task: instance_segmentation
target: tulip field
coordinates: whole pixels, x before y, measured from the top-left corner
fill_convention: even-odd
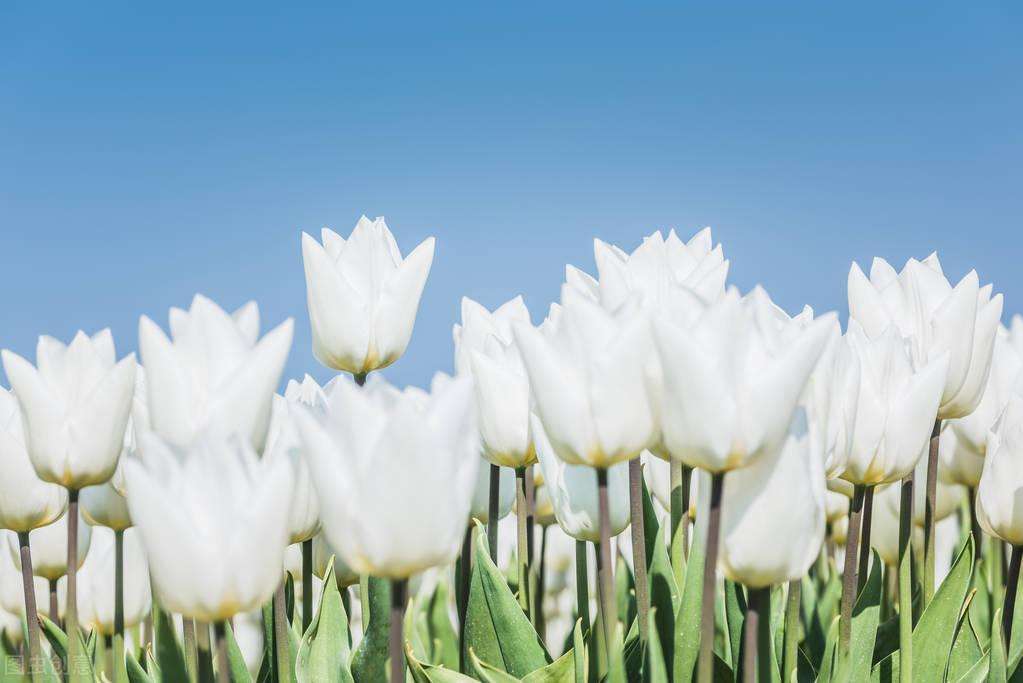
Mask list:
[[[314,357],[337,375],[327,383],[283,374],[294,336],[291,319],[266,327],[254,302],[230,313],[203,295],[157,319],[140,317],[136,354],[119,356],[110,330],[80,332],[69,341],[40,335],[34,360],[2,351],[8,389],[0,388],[0,617],[4,681],[459,683],[638,683],[752,681],[1023,681],[1023,607],[1017,608],[1023,537],[1023,317],[1003,318],[1003,298],[973,272],[949,279],[935,253],[897,269],[881,259],[848,270],[848,322],[811,310],[784,312],[761,286],[744,293],[729,283],[729,262],[707,228],[684,240],[674,231],[643,236],[631,250],[594,240],[594,268],[567,266],[559,301],[530,309],[519,296],[492,310],[464,297],[451,351],[428,387],[396,387],[380,371],[403,358],[433,262],[434,237],[403,253],[383,218],[361,218],[350,234],[301,235],[301,250]]]

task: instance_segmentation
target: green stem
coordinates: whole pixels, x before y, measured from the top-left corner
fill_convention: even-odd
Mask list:
[[[68,636],[68,651],[67,666],[69,679],[72,683],[84,679],[83,674],[88,670],[89,666],[81,649],[82,644],[78,629],[77,590],[78,548],[78,520],[79,490],[68,489],[69,505],[66,513],[68,522],[67,565],[66,622],[66,629]]]
[[[201,683],[210,683],[214,680],[213,657],[212,646],[210,638],[210,623],[195,619],[197,649],[198,655],[198,678]]]
[[[839,654],[840,660],[848,655],[851,641],[851,621],[853,605],[856,597],[857,583],[857,562],[861,520],[864,498],[864,487],[856,484],[853,498],[851,502],[842,581],[842,591],[840,607],[839,638]]]
[[[313,570],[313,542],[311,538],[301,542],[302,554],[302,633],[305,634],[311,624],[313,616],[313,582],[312,578]]]
[[[215,642],[217,671],[217,680],[226,683],[231,683],[232,677],[228,656],[226,632],[226,626],[224,621],[218,621],[213,624]]]
[[[688,518],[688,512],[683,501],[684,477],[683,469],[689,469],[679,461],[673,459],[669,461],[670,475],[669,509],[670,513],[670,560],[676,585],[681,586],[684,577],[687,539],[687,525],[684,525],[683,520]]]
[[[465,655],[466,651],[465,642],[465,632],[467,611],[471,581],[473,530],[472,526],[467,526],[463,539],[462,547],[458,565],[457,603],[459,618],[459,639],[460,671],[466,672]]]
[[[898,586],[900,665],[900,683],[912,683],[912,662],[913,658],[912,647],[913,616],[912,593],[912,527],[914,482],[912,473],[902,481],[901,490],[899,525],[899,577]]]
[[[590,627],[588,571],[587,550],[586,541],[576,540],[575,545],[576,594],[577,606],[577,616],[581,621],[583,633],[587,633]]]
[[[600,585],[600,610],[604,631],[606,649],[610,663],[614,650],[614,634],[618,621],[616,599],[614,588],[613,567],[610,549],[611,538],[608,490],[606,469],[597,469],[599,532],[600,533],[598,578]]]
[[[639,638],[641,643],[646,643],[648,638],[649,588],[647,577],[647,567],[642,486],[642,467],[639,456],[629,461],[629,494],[632,549]]]
[[[517,555],[518,579],[518,601],[521,608],[528,616],[531,612],[529,593],[529,559],[527,523],[527,510],[525,486],[525,467],[515,468],[516,482]]]
[[[786,604],[784,631],[783,664],[783,675],[782,680],[786,683],[796,680],[797,659],[798,653],[800,609],[801,585],[801,580],[793,580],[788,583],[788,592]]]
[[[983,533],[976,515],[976,490],[973,486],[968,489],[968,497],[969,519],[971,534],[974,544],[974,560],[976,564],[983,555],[984,550],[983,537]]]
[[[857,579],[857,592],[862,590],[868,577],[869,567],[871,556],[871,533],[874,486],[865,486],[863,505],[861,516],[861,533]]]
[[[935,587],[935,533],[936,521],[935,517],[936,501],[938,458],[938,450],[940,437],[941,419],[936,419],[933,428],[929,446],[926,476],[924,531],[924,556],[923,601],[921,607],[926,608],[933,596]]]
[[[124,683],[128,680],[125,657],[124,620],[124,530],[115,530],[115,583],[114,630],[112,659],[114,664],[113,674],[115,683]]]
[[[26,670],[30,672],[33,682],[39,679],[39,673],[42,669],[41,648],[41,636],[36,603],[30,546],[29,532],[25,531],[17,534],[19,542],[25,606],[25,615],[28,631],[28,641],[27,645],[28,659]]]
[[[542,641],[546,641],[546,627],[545,618],[543,610],[543,604],[546,588],[546,582],[545,578],[546,564],[547,536],[548,526],[541,526],[541,531],[539,560],[537,568],[537,578],[536,589],[534,597],[534,615],[535,629]]]
[[[404,615],[408,592],[408,579],[397,579],[392,581],[391,598],[391,610],[389,635],[390,679],[391,683],[403,683],[405,679],[405,661],[403,645],[403,635]]]
[[[489,491],[487,533],[489,554],[496,565],[498,561],[497,553],[498,551],[498,526],[500,487],[500,469],[498,465],[490,464]]]
[[[707,523],[708,527],[704,572],[702,579],[701,625],[698,665],[698,683],[711,683],[714,678],[714,658],[713,647],[715,631],[715,596],[717,563],[720,534],[721,511],[725,473],[712,473],[711,484],[710,505]]]
[[[1002,615],[1003,621],[1003,632],[1006,650],[1010,647],[1015,604],[1020,574],[1021,558],[1023,554],[1023,547],[1014,545],[1012,548],[1006,583],[1005,597]]]
[[[274,642],[277,664],[277,683],[291,683],[291,659],[289,633],[288,634],[289,624],[287,617],[286,601],[284,581],[281,581],[274,593],[273,602]]]
[[[190,681],[194,681],[198,680],[198,658],[195,623],[193,619],[185,616],[182,617],[183,629],[183,643],[184,647],[186,671]]]
[[[1004,575],[1002,571],[1002,559],[1004,555],[1003,541],[995,537],[988,537],[987,550],[987,567],[989,574],[989,580],[991,600],[990,613],[993,614],[1002,604],[1004,585]]]
[[[747,683],[756,683],[758,679],[764,683],[770,683],[772,678],[770,650],[772,646],[770,631],[770,621],[771,587],[748,589],[749,601],[744,623],[743,664],[743,680]]]

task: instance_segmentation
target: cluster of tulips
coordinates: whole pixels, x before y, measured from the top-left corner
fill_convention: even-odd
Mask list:
[[[10,552],[0,552],[4,675],[12,680],[460,682],[721,681],[1010,680],[1023,654],[1023,627],[1014,627],[1023,525],[1023,318],[1002,327],[1002,299],[972,271],[953,286],[934,255],[897,270],[876,258],[867,277],[854,263],[848,277],[850,319],[844,334],[835,314],[788,316],[759,286],[743,296],[726,282],[729,264],[707,228],[688,240],[655,232],[631,253],[596,240],[596,277],[568,265],[560,299],[537,326],[520,297],[492,311],[466,298],[454,332],[454,376],[437,373],[429,389],[393,387],[376,372],[400,359],[408,344],[433,258],[433,237],[403,257],[383,219],[362,218],[347,239],[325,228],[321,240],[301,235],[314,356],[339,374],[323,387],[307,376],[277,395],[293,336],[290,319],[262,336],[255,303],[229,314],[203,295],[169,314],[169,334],[146,316],[139,321],[138,354],[118,360],[110,331],[78,335],[68,344],[41,336],[34,363],[6,350],[1,357],[11,390],[0,390],[0,523]]]

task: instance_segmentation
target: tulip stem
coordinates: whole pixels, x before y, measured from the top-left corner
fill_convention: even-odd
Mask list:
[[[52,622],[58,625],[61,625],[61,621],[59,613],[59,607],[57,587],[57,580],[49,579],[48,582],[49,606],[49,617]]]
[[[933,428],[929,446],[927,466],[924,519],[924,568],[922,602],[921,607],[926,608],[934,594],[935,570],[935,520],[938,458],[938,450],[940,438],[941,420],[936,418]]]
[[[676,584],[681,586],[684,578],[685,563],[688,553],[689,519],[688,511],[689,503],[689,494],[692,469],[680,461],[672,459],[669,464],[670,470],[670,498],[669,503],[671,524],[670,529],[670,541],[671,563]]]
[[[88,669],[88,663],[83,661],[82,644],[78,632],[77,593],[78,545],[78,525],[79,491],[75,489],[68,489],[69,502],[66,514],[68,522],[67,565],[66,575],[67,580],[66,606],[65,610],[68,645],[67,669],[70,682],[78,681],[82,672]]]
[[[115,574],[114,581],[115,585],[114,600],[114,630],[112,659],[114,664],[113,674],[115,683],[124,683],[127,679],[125,656],[124,627],[124,529],[114,530],[115,542]]]
[[[1010,646],[1014,614],[1014,610],[1019,580],[1021,564],[1023,557],[1023,546],[1013,545],[1006,580],[1006,589],[1002,614],[1004,639],[1006,648]]]
[[[990,588],[990,613],[992,614],[1001,606],[1004,574],[1002,564],[1002,558],[1004,558],[1003,543],[998,537],[989,537],[986,554],[986,564],[989,573],[988,577]]]
[[[183,637],[185,656],[186,671],[191,681],[197,680],[198,672],[198,660],[195,623],[193,619],[186,616],[182,616],[183,630]]]
[[[701,629],[698,664],[698,683],[711,683],[714,677],[714,654],[713,650],[715,629],[715,595],[717,563],[720,535],[721,513],[725,472],[715,472],[711,477],[710,505],[707,523],[708,534],[707,538],[704,571],[702,579]]]
[[[648,637],[649,589],[647,577],[647,567],[642,486],[642,465],[638,456],[629,461],[629,487],[630,517],[633,563],[637,609],[638,627],[640,642],[645,643]]]
[[[408,592],[408,579],[392,579],[390,624],[389,635],[390,665],[390,679],[391,683],[405,682],[405,666],[403,644],[403,629],[404,615]]]
[[[25,612],[28,631],[28,658],[26,670],[31,673],[33,681],[38,679],[38,672],[42,670],[40,626],[37,611],[30,547],[29,532],[18,532],[25,605]]]
[[[209,622],[196,619],[195,622],[198,659],[198,680],[202,683],[214,680],[213,656],[212,645],[210,638],[210,626]]]
[[[500,485],[500,467],[494,464],[490,464],[488,517],[487,528],[488,548],[492,560],[497,564],[498,560],[497,554],[498,550],[498,528]]]
[[[864,498],[864,487],[856,484],[850,507],[842,581],[842,589],[840,609],[839,638],[839,657],[844,659],[848,654],[851,641],[851,618],[857,590],[857,563],[861,521]]]
[[[277,682],[282,683],[291,683],[291,660],[286,601],[284,581],[281,581],[275,591],[273,598],[273,619],[275,648],[277,663]]]
[[[308,629],[312,621],[313,615],[313,593],[312,588],[313,584],[312,580],[313,568],[313,543],[312,539],[307,539],[301,542],[302,554],[302,630],[303,636]]]
[[[217,680],[229,683],[232,681],[232,677],[228,655],[225,621],[215,621],[213,625],[216,652]],[[305,590],[305,584],[302,589]]]
[[[861,534],[857,580],[857,593],[862,590],[868,577],[869,567],[871,556],[871,533],[874,486],[870,485],[864,487],[864,495],[861,519]]]
[[[618,621],[616,599],[614,588],[613,567],[610,548],[611,542],[607,469],[597,469],[599,533],[600,534],[598,570],[600,605],[600,611],[604,632],[606,650],[610,662],[614,648],[614,634]]]
[[[528,528],[525,482],[525,467],[519,467],[515,468],[516,484],[517,555],[518,576],[518,603],[528,617],[531,612],[529,589],[530,553],[528,549]]]
[[[535,566],[535,485],[532,466],[527,466],[524,470],[524,487],[526,507],[527,556],[528,566],[531,568]]]
[[[770,633],[770,610],[771,588],[769,587],[748,589],[749,601],[745,617],[743,639],[743,679],[745,683],[768,682],[772,680],[770,649],[772,645]]]
[[[784,624],[783,669],[782,681],[786,683],[796,680],[797,660],[798,653],[801,588],[801,579],[789,581]]]
[[[576,596],[577,604],[577,618],[581,620],[584,635],[590,630],[589,594],[587,548],[586,541],[576,540],[575,545]]]
[[[457,603],[459,615],[459,638],[460,672],[466,672],[465,657],[465,632],[467,612],[471,580],[472,555],[473,539],[472,526],[467,526],[464,535],[459,563]]]
[[[970,522],[971,533],[974,543],[974,560],[975,564],[980,560],[983,554],[983,533],[976,515],[976,491],[975,487],[968,487],[968,499]]]
[[[900,666],[900,682],[910,683],[912,679],[912,638],[913,622],[912,589],[912,546],[911,548],[914,485],[913,474],[911,473],[902,480],[901,490],[899,524],[899,546],[898,591]]]
[[[546,561],[547,539],[548,526],[541,526],[541,532],[539,558],[537,569],[537,581],[534,599],[535,630],[540,637],[542,641],[546,641],[546,627],[543,609],[543,603],[546,587],[545,573],[546,569]]]

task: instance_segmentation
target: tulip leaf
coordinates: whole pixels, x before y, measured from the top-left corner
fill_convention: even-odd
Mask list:
[[[569,650],[556,660],[550,664],[543,668],[530,673],[521,679],[523,683],[572,683],[575,679],[575,656],[574,651]]]
[[[129,683],[153,683],[154,679],[142,667],[131,652],[126,652],[126,670]]]
[[[618,554],[615,560],[614,578],[617,614],[620,620],[627,628],[635,622],[637,612],[634,577],[630,568],[622,555]]]
[[[935,681],[944,679],[957,628],[960,622],[962,607],[966,598],[972,572],[973,556],[973,541],[971,537],[956,559],[949,573],[922,614],[913,632],[913,680]]]
[[[459,652],[458,635],[451,621],[449,610],[449,598],[450,594],[447,581],[441,578],[428,599],[422,601],[416,615],[415,631],[422,636],[425,660],[431,664],[443,666],[450,670],[457,670],[459,663]]]
[[[577,619],[572,631],[572,641],[573,645],[572,650],[574,663],[573,666],[574,675],[573,679],[574,683],[585,683],[587,672],[587,659],[585,647],[585,639],[583,633],[581,619]]]
[[[67,644],[67,636],[62,629],[45,615],[41,613],[38,616],[42,629],[43,634],[46,638],[54,652],[66,668]]]
[[[463,645],[467,652],[471,650],[480,661],[517,677],[523,676],[550,663],[550,659],[539,637],[523,612],[501,573],[489,556],[487,540],[483,526],[477,523],[473,566]]]
[[[414,683],[471,683],[475,680],[455,671],[439,666],[434,666],[420,662],[415,656],[410,644],[406,641],[406,660]]]
[[[693,680],[700,646],[700,636],[703,574],[706,539],[706,524],[697,524],[693,541],[687,563],[680,605],[675,616],[674,639],[674,656],[672,670],[672,680],[677,681]]]
[[[368,600],[363,604],[368,604],[367,621],[365,622],[364,635],[352,657],[350,670],[356,683],[371,683],[387,680],[387,663],[389,656],[389,641],[391,584],[387,579],[368,577]]]
[[[664,530],[659,525],[644,478],[643,483],[643,496],[644,520],[647,542],[648,575],[650,602],[652,608],[656,608],[657,620],[656,626],[664,660],[668,667],[673,660],[674,636],[674,616],[678,608],[680,597],[667,549]]]
[[[646,667],[643,678],[646,683],[669,683],[669,680],[664,657],[661,647],[656,618],[657,607],[651,607],[649,615],[649,639],[647,645]]]
[[[997,609],[993,618],[991,644],[989,655],[989,664],[987,680],[991,683],[1005,683],[1007,679],[1007,669],[1004,642],[1004,633],[1002,627],[1002,609]]]
[[[966,617],[960,619],[950,656],[947,676],[947,680],[956,681],[970,671],[984,655],[984,648],[973,626],[970,616],[973,612],[973,607],[979,601],[975,589],[971,588],[972,601],[965,607]]]
[[[722,656],[723,660],[729,663],[734,670],[738,671],[743,627],[747,607],[744,593],[741,587],[736,583],[726,579],[724,583],[724,614],[727,638],[722,643],[728,647],[727,656]]]
[[[230,680],[234,683],[251,683],[252,679],[243,655],[235,637],[231,624],[228,621],[225,625],[225,634],[230,674]]]
[[[482,683],[520,683],[520,679],[480,660],[476,655],[474,650],[469,649],[469,657],[475,674]]]
[[[334,557],[328,563],[319,605],[298,649],[296,668],[296,679],[299,683],[312,682],[329,682],[354,683],[348,663],[349,653],[347,634],[348,630],[348,620],[334,574]]]
[[[171,615],[163,609],[157,609],[153,611],[156,650],[157,678],[162,681],[172,682],[189,680],[183,651],[177,640]]]
[[[874,551],[872,565],[866,582],[853,607],[851,630],[850,650],[847,660],[839,663],[839,669],[844,680],[859,681],[869,678],[872,664],[876,635],[880,617],[881,594],[883,589],[882,574],[883,563],[878,554]]]

